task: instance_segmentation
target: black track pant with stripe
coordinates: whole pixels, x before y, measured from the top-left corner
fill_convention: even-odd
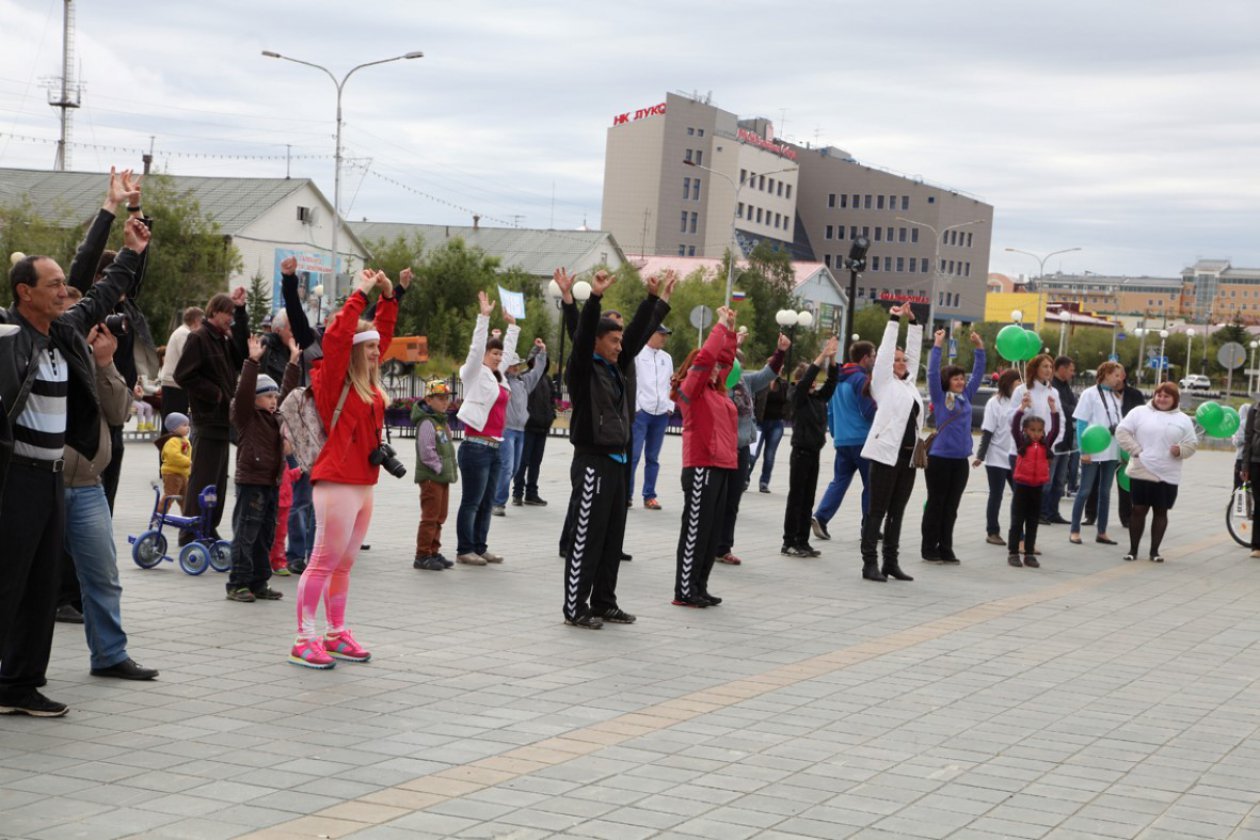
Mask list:
[[[684,500],[680,537],[677,552],[675,599],[693,600],[707,591],[707,585],[722,533],[729,481],[736,471],[712,467],[689,467],[682,470],[682,485]]]
[[[564,614],[567,620],[577,618],[589,610],[599,616],[617,607],[616,588],[626,520],[626,490],[624,466],[606,455],[592,454],[575,454],[571,468],[572,494],[569,507],[573,518],[572,534],[566,557],[564,580]]]

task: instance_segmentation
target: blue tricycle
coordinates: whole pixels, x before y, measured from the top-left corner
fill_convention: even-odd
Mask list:
[[[168,543],[162,532],[163,527],[169,526],[179,531],[191,531],[193,539],[180,548],[178,558],[180,567],[189,575],[200,575],[210,566],[220,573],[231,569],[231,542],[215,538],[211,517],[217,504],[217,491],[214,485],[207,485],[198,496],[200,514],[195,517],[172,515],[169,511],[170,504],[179,497],[170,496],[162,504],[162,487],[154,481],[155,503],[148,529],[138,536],[129,536],[128,540],[132,545],[132,556],[137,565],[146,569],[154,568],[163,561],[173,561],[172,557],[166,555]]]

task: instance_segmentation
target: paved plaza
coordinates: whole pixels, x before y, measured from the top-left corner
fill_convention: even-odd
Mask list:
[[[245,605],[224,600],[224,575],[187,576],[173,563],[145,572],[132,563],[125,537],[144,528],[157,456],[150,443],[129,443],[115,524],[131,654],[162,673],[154,683],[91,678],[82,628],[59,624],[46,694],[72,707],[65,719],[0,718],[0,836],[8,838],[466,838],[1039,838],[1260,838],[1260,567],[1224,530],[1232,455],[1204,450],[1191,460],[1165,545],[1166,564],[1122,563],[1126,542],[1117,521],[1110,530],[1121,546],[1068,545],[1066,526],[1042,527],[1042,569],[1009,569],[1003,548],[984,544],[985,475],[973,472],[958,521],[960,568],[918,562],[922,477],[909,507],[904,566],[915,582],[875,584],[859,578],[856,492],[846,502],[818,559],[779,556],[789,457],[785,439],[770,494],[745,494],[736,547],[743,566],[716,566],[710,588],[726,603],[703,611],[670,606],[680,509],[680,439],[670,436],[663,451],[662,512],[632,509],[618,594],[639,623],[593,631],[564,626],[557,538],[563,517],[570,447],[563,438],[550,441],[541,490],[549,508],[513,508],[492,523],[490,548],[507,556],[505,565],[425,573],[411,569],[419,500],[414,483],[381,477],[372,529],[351,581],[350,622],[374,659],[318,673],[289,665],[297,578],[275,579],[286,599]],[[454,504],[443,547],[453,558]],[[832,472],[828,446],[821,474]]]

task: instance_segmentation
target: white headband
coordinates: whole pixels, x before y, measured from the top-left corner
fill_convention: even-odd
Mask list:
[[[353,345],[357,345],[369,341],[379,341],[381,337],[377,330],[371,329],[365,331],[356,333],[353,339]]]

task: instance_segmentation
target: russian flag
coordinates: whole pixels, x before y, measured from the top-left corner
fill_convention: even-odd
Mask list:
[[[733,301],[741,301],[745,300],[747,296],[746,292],[737,290],[733,290],[731,297]]]

